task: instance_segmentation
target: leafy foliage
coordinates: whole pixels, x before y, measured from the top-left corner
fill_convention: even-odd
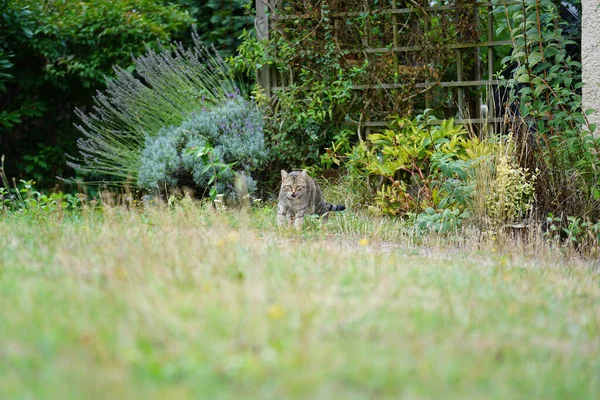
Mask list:
[[[303,67],[285,88],[277,93],[277,101],[274,107],[265,107],[269,133],[268,137],[278,159],[284,166],[297,167],[318,161],[326,144],[332,140],[336,130],[345,120],[350,104],[357,99],[351,89],[354,79],[365,72],[362,67],[356,67],[346,73],[340,66],[341,55],[337,51],[334,43],[330,40],[324,47],[324,53],[310,56],[318,59],[319,71]],[[297,54],[297,48],[283,39],[271,44],[257,40],[254,32],[244,32],[244,41],[239,49],[239,55],[229,61],[235,69],[248,72],[267,64],[273,64],[284,74],[295,75],[289,66],[295,64],[292,60]],[[272,54],[275,50],[268,46],[277,46],[278,59],[274,61]]]
[[[193,22],[188,15],[177,8],[162,1],[152,0],[86,1],[76,2],[50,1],[14,0],[15,4],[29,9],[35,16],[35,29],[31,34],[36,40],[29,41],[30,50],[47,61],[44,67],[45,72],[41,78],[60,89],[71,89],[74,80],[84,88],[93,87],[104,83],[106,75],[115,64],[124,65],[130,60],[132,54],[138,54],[144,51],[144,44],[156,41],[169,41],[172,33],[186,28]],[[94,51],[103,48],[104,52]]]
[[[183,127],[179,129],[193,129],[193,116],[238,95],[237,88],[227,68],[216,54],[207,49],[194,33],[195,47],[186,50],[180,45],[173,45],[158,52],[148,49],[147,54],[134,59],[137,76],[119,67],[115,68],[116,78],[110,82],[105,93],[97,93],[93,114],[76,110],[83,124],[78,127],[85,137],[77,143],[83,160],[70,164],[83,171],[110,175],[122,180],[139,181],[141,149],[147,148],[168,149],[172,140],[181,140],[181,135],[174,132],[174,139],[169,139],[168,129],[161,131],[164,127]],[[148,178],[143,181],[145,185],[158,182]],[[155,142],[150,142],[156,137],[161,137]],[[168,162],[165,171],[170,170]]]
[[[356,179],[368,178],[367,182],[373,192],[377,210],[387,215],[404,216],[414,216],[418,226],[439,231],[445,231],[460,224],[460,220],[468,217],[467,209],[473,192],[473,185],[470,180],[474,161],[485,151],[478,139],[469,139],[466,130],[461,126],[454,125],[452,120],[444,121],[438,126],[428,126],[422,116],[414,120],[400,118],[396,119],[388,130],[367,136],[368,142],[361,142],[347,156],[331,155],[337,159],[336,163],[343,161],[350,174]]]
[[[12,4],[7,0],[2,0],[0,3],[0,92],[5,96],[10,96],[11,84],[15,78],[14,73],[15,61],[17,46],[24,46],[33,35],[34,23],[32,13],[27,6],[22,5]],[[41,102],[30,99],[24,99],[21,103],[15,102],[4,105],[0,102],[3,107],[0,111],[0,133],[22,122],[23,118],[29,117],[40,116],[41,112],[45,110],[45,105]]]
[[[248,191],[252,193],[257,188],[250,174],[265,162],[268,156],[264,141],[262,117],[256,106],[236,94],[234,97],[210,110],[201,111],[193,115],[180,125],[164,128],[155,135],[146,137],[146,143],[142,152],[138,183],[142,187],[153,190],[188,184],[193,184],[201,193],[208,192],[214,198],[217,193],[231,192],[233,180],[236,172],[245,176]]]
[[[10,213],[21,213],[31,215],[37,220],[42,219],[50,213],[79,210],[82,204],[82,197],[79,195],[66,194],[59,192],[48,194],[36,190],[34,180],[20,180],[18,183],[14,181],[12,186],[10,185],[7,177],[4,171],[4,157],[2,157],[0,163],[0,215]]]
[[[536,208],[539,215],[546,215],[551,212],[597,220],[600,216],[600,139],[592,133],[597,128],[587,120],[588,110],[582,110],[581,91],[581,64],[569,55],[566,47],[577,44],[563,34],[569,28],[567,22],[561,20],[556,4],[550,0],[525,0],[521,4],[509,6],[503,14],[513,42],[513,51],[502,61],[508,66],[515,66],[514,79],[507,80],[505,84],[511,91],[511,102],[519,108],[513,112],[516,122],[510,127],[513,132],[521,166],[532,171],[539,168],[538,184],[536,188]]]
[[[531,173],[526,169],[514,164],[508,155],[500,155],[495,161],[495,176],[490,184],[493,190],[487,198],[487,215],[493,224],[497,224],[505,222],[513,223],[527,217],[532,210],[535,197],[535,185],[537,177],[535,173]]]
[[[251,0],[206,0],[202,1],[192,0],[175,0],[174,2],[180,5],[180,8],[188,12],[191,17],[195,20],[195,26],[201,40],[205,43],[209,43],[215,46],[225,57],[234,54],[241,41],[240,36],[244,29],[251,29],[253,25],[253,15],[251,15]]]
[[[2,132],[0,152],[9,155],[7,171],[10,175],[35,174],[40,177],[39,184],[46,187],[53,183],[54,176],[64,174],[65,152],[72,151],[78,133],[72,126],[72,110],[76,106],[86,109],[95,90],[105,85],[106,76],[112,76],[112,65],[117,64],[129,69],[132,65],[131,56],[145,51],[145,43],[154,48],[157,40],[167,41],[192,25],[192,19],[176,5],[159,0],[119,0],[73,1],[1,0],[0,8],[0,128]],[[48,147],[54,148],[55,152],[46,151]]]

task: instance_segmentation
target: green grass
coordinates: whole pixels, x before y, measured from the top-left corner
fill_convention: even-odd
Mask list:
[[[487,244],[475,237],[450,242],[443,238],[422,239],[419,247],[391,221],[348,212],[332,217],[324,231],[312,220],[303,234],[276,231],[272,208],[218,215],[203,207],[184,205],[168,211],[157,209],[142,213],[110,209],[103,213],[10,215],[0,219],[0,397],[8,399],[31,398],[145,398],[364,399],[368,398],[519,399],[600,399],[600,284],[597,263],[563,257],[550,249],[514,244]]]

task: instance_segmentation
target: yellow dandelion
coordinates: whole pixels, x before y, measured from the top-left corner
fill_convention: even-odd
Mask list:
[[[267,313],[267,317],[270,319],[277,320],[283,318],[285,315],[285,309],[281,306],[277,304],[273,304],[269,306]]]
[[[369,240],[366,238],[361,238],[358,243],[360,246],[364,246],[363,247],[368,245],[369,244]]]
[[[127,279],[128,275],[126,269],[120,266],[115,269],[115,275],[118,279],[123,280]]]
[[[205,292],[210,293],[212,290],[212,285],[208,282],[204,282],[202,285],[202,290]]]
[[[224,240],[220,239],[216,242],[216,247],[223,247],[225,243]]]

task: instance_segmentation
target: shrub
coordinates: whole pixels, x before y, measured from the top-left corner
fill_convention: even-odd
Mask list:
[[[138,184],[143,187],[157,188],[165,185],[172,186],[177,184],[176,174],[181,170],[182,165],[182,160],[178,150],[184,137],[181,129],[172,127],[167,127],[157,133],[156,136],[150,136],[146,139],[146,143],[141,155],[141,164],[138,176]]]
[[[196,27],[203,42],[213,44],[220,52],[226,56],[234,54],[241,41],[240,36],[244,29],[252,29],[254,21],[250,0],[221,0],[217,1],[179,0],[174,0],[182,9],[186,10],[189,14],[196,22]]]
[[[112,79],[112,66],[117,64],[129,69],[132,64],[132,54],[137,56],[145,51],[144,42],[155,48],[158,40],[167,42],[192,26],[193,19],[176,5],[160,0],[96,0],[92,1],[36,0],[0,0],[0,128],[2,136],[3,153],[7,154],[7,173],[11,176],[35,176],[39,186],[48,188],[55,184],[55,176],[65,174],[65,153],[76,151],[75,143],[79,134],[73,126],[73,107],[87,108],[96,89],[105,87],[107,76]]]
[[[231,189],[235,172],[244,175],[248,190],[251,194],[257,187],[250,174],[265,162],[268,156],[264,141],[262,117],[256,105],[234,93],[226,102],[209,110],[201,111],[192,115],[180,125],[164,128],[155,135],[147,137],[141,156],[141,164],[138,176],[138,185],[148,189],[160,189],[191,183],[203,192],[214,188],[211,194],[222,193]]]
[[[576,44],[563,33],[572,29],[567,22],[561,20],[556,1],[549,0],[524,0],[516,4],[510,5],[506,10],[497,8],[506,21],[505,28],[509,31],[513,44],[512,53],[503,60],[504,66],[514,68],[513,78],[504,83],[511,95],[511,129],[514,135],[518,165],[529,170],[538,170],[535,201],[536,214],[542,216],[551,213],[574,216],[584,220],[598,220],[600,216],[600,138],[593,133],[597,127],[586,118],[590,110],[583,110],[581,95],[581,64],[568,54],[567,47]]]
[[[565,239],[561,246],[569,248],[576,248],[582,254],[596,258],[600,255],[600,250],[599,246],[600,240],[600,222],[593,223],[589,221],[583,221],[577,217],[569,217],[565,220],[550,213],[546,218],[546,230],[544,234],[545,238],[557,244],[561,245],[561,239]]]
[[[193,33],[194,47],[189,50],[175,44],[156,52],[149,48],[146,55],[134,59],[136,75],[119,67],[115,67],[116,78],[108,84],[107,90],[94,98],[96,105],[89,114],[77,109],[77,113],[83,124],[78,126],[84,137],[77,143],[82,159],[73,161],[68,164],[84,172],[109,175],[122,182],[126,180],[140,182],[139,175],[143,148],[154,147],[162,151],[167,151],[169,140],[181,140],[181,133],[166,133],[182,125],[182,132],[186,127],[185,123],[193,125],[192,119],[204,110],[209,110],[235,96],[237,89],[227,67],[215,52],[205,47],[199,40],[197,35]],[[164,168],[164,173],[169,174],[178,163],[162,152],[158,159]],[[160,181],[160,170],[155,178],[146,169],[142,181],[149,185]],[[150,149],[144,153],[150,157]]]
[[[318,162],[324,148],[333,138],[334,134],[346,122],[350,108],[359,109],[362,103],[357,101],[358,95],[352,91],[352,84],[366,76],[367,62],[347,70],[342,69],[343,57],[332,37],[333,26],[329,22],[319,25],[327,39],[320,38],[316,40],[310,35],[300,34],[298,25],[289,32],[295,39],[281,37],[279,29],[272,31],[273,38],[269,40],[258,40],[254,31],[244,31],[243,41],[238,50],[239,54],[230,59],[230,63],[237,72],[252,74],[263,66],[269,65],[275,70],[283,90],[278,91],[275,99],[265,99],[266,128],[269,146],[273,148],[276,161],[283,167],[298,168],[305,165]],[[329,12],[326,3],[321,5],[326,16]]]
[[[444,121],[440,126],[428,126],[421,116],[414,120],[400,118],[394,121],[389,129],[367,136],[368,141],[360,143],[344,156],[333,153],[329,156],[334,159],[336,164],[344,163],[352,177],[357,180],[365,181],[372,191],[375,204],[372,208],[386,215],[401,216],[412,216],[420,227],[442,231],[461,224],[459,220],[456,224],[445,223],[449,218],[462,219],[469,217],[467,211],[474,188],[471,178],[474,161],[490,150],[477,139],[468,139],[467,132],[462,126],[456,126],[452,120]]]

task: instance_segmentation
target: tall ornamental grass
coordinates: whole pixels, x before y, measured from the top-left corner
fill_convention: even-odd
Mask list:
[[[225,102],[237,89],[229,70],[214,49],[210,49],[200,42],[198,35],[193,33],[194,48],[186,49],[179,43],[160,48],[158,52],[148,49],[146,54],[134,59],[134,70],[128,70],[115,66],[115,79],[109,80],[107,89],[94,97],[95,103],[91,110],[75,110],[82,123],[76,126],[84,136],[77,142],[81,157],[72,159],[69,165],[83,172],[108,175],[124,181],[138,182],[142,151],[149,137],[154,137],[163,127],[179,125],[193,114]]]

